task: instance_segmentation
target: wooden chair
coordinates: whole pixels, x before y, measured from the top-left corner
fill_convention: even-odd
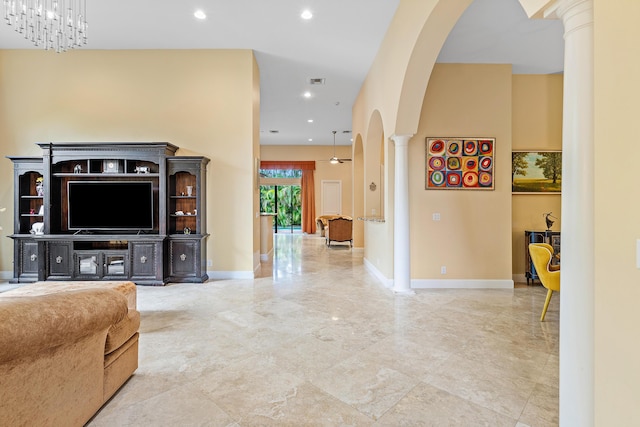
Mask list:
[[[328,221],[328,226],[326,229],[325,237],[327,246],[331,246],[331,241],[338,242],[349,242],[350,247],[352,247],[352,219],[342,218],[333,218]]]
[[[548,289],[547,295],[541,316],[540,321],[543,321],[547,311],[552,295],[553,291],[559,292],[560,288],[560,270],[551,271],[551,260],[553,255],[552,251],[547,244],[537,243],[529,244],[529,251],[531,259],[543,286]]]

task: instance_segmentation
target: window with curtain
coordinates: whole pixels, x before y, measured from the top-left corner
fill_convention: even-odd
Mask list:
[[[315,192],[314,179],[315,161],[260,161],[261,176],[264,169],[265,175],[273,174],[276,172],[268,172],[277,170],[286,171],[300,171],[301,177],[300,185],[301,189],[302,225],[301,223],[302,232],[310,234],[315,234],[316,230],[315,217]]]

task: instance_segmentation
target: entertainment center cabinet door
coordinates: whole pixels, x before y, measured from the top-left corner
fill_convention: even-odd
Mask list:
[[[191,282],[194,281],[200,282],[199,272],[200,272],[199,264],[201,259],[199,250],[200,244],[200,240],[192,240],[183,239],[179,240],[169,240],[169,280],[174,282],[187,281]]]
[[[130,241],[131,267],[131,280],[135,282],[146,282],[150,284],[163,284],[163,270],[161,261],[162,257],[162,242],[150,242]]]
[[[38,243],[32,239],[16,239],[14,243],[16,252],[15,259],[19,261],[14,264],[14,280],[19,283],[28,282],[34,282],[38,280],[39,265],[38,254]]]
[[[46,242],[47,249],[44,253],[48,254],[47,260],[46,277],[47,280],[71,280],[73,271],[72,254],[72,242]]]

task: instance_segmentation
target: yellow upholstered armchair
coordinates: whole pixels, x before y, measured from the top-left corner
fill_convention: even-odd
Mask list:
[[[332,241],[339,242],[349,242],[350,246],[352,246],[352,218],[337,217],[339,218],[333,218],[328,220],[328,225],[325,236],[327,245],[330,246]]]
[[[533,243],[529,245],[529,252],[534,266],[542,284],[548,291],[547,295],[541,316],[540,321],[543,321],[551,299],[553,291],[559,292],[560,288],[560,270],[556,266],[552,266],[551,262],[553,254],[553,249],[550,245],[542,243]]]

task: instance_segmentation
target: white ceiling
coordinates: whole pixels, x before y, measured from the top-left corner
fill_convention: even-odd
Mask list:
[[[230,1],[192,0],[92,0],[87,2],[88,44],[81,49],[254,49],[260,71],[261,87],[261,144],[294,145],[324,145],[333,143],[332,130],[337,130],[336,144],[350,145],[350,135],[343,132],[351,129],[351,108],[400,0],[236,0]],[[440,55],[439,62],[496,63],[513,63],[514,73],[553,73],[562,71],[563,44],[561,23],[557,21],[534,21],[527,18],[517,0],[475,0],[452,31]],[[0,27],[0,49],[16,49],[33,48],[25,39],[3,23]],[[199,7],[207,13],[207,19],[199,22],[192,15]],[[314,13],[314,18],[306,22],[299,17],[304,8]],[[309,85],[310,78],[325,78],[325,85]],[[308,90],[314,94],[308,100],[301,95]]]

